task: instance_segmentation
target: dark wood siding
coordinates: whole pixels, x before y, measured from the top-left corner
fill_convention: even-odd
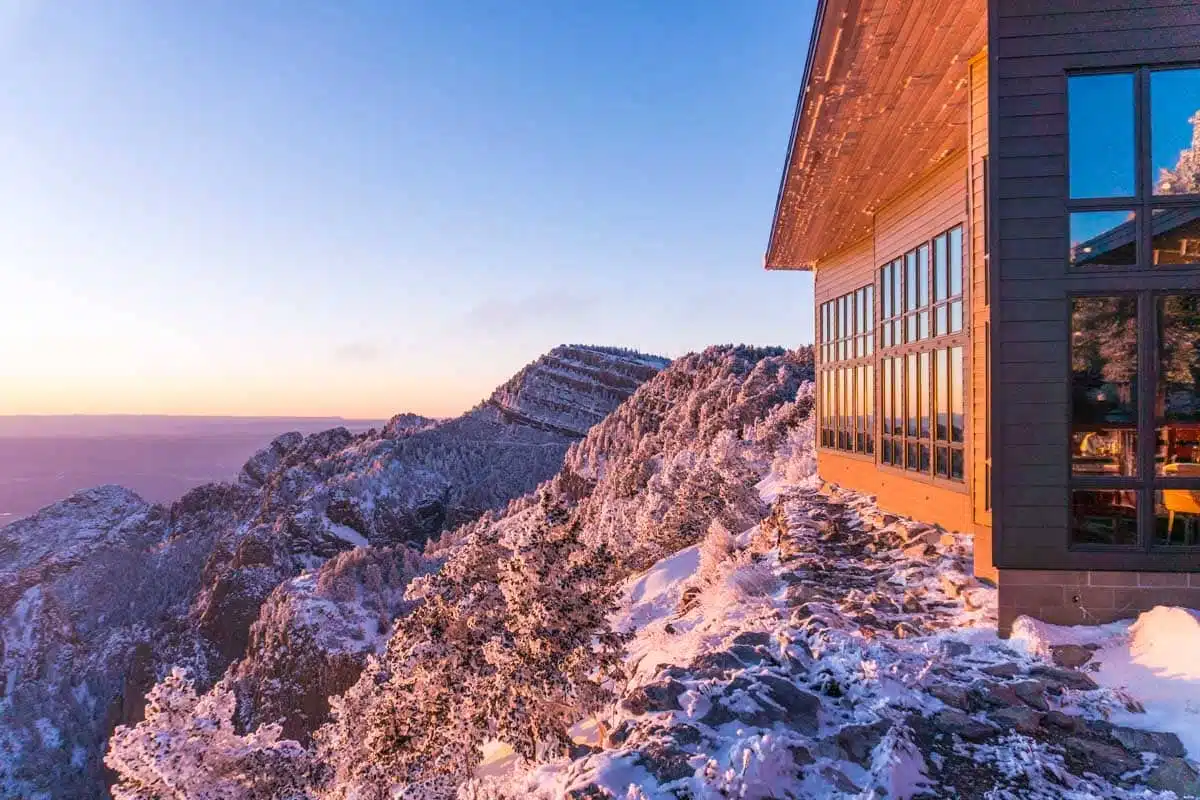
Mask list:
[[[1200,4],[1179,0],[991,0],[989,27],[989,168],[991,180],[991,298],[993,497],[997,566],[1007,569],[1200,569],[1200,555],[1079,552],[1068,550],[1068,455],[1069,417],[1068,294],[1073,292],[1200,285],[1197,272],[1143,273],[1070,274],[1067,269],[1066,162],[1066,78],[1068,71],[1200,61]]]

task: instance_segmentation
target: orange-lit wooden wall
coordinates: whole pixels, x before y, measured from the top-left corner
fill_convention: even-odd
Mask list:
[[[987,151],[987,77],[984,53],[970,64],[971,111],[961,150],[945,158],[940,164],[875,213],[872,234],[831,257],[817,263],[815,273],[815,306],[866,285],[875,283],[875,320],[881,319],[877,272],[881,265],[954,226],[964,225],[964,305],[969,311],[967,326],[971,338],[966,350],[966,406],[965,481],[956,482],[926,477],[877,463],[877,457],[865,456],[821,448],[818,453],[819,474],[827,481],[875,495],[882,509],[976,535],[976,574],[995,577],[991,562],[991,517],[986,486],[988,481],[987,334],[990,313],[987,305],[984,208],[984,161]],[[876,393],[875,414],[877,433],[880,411],[879,348],[875,354]]]
[[[967,240],[970,251],[969,262],[971,352],[970,367],[971,404],[970,409],[970,439],[972,450],[971,492],[972,496],[975,567],[975,574],[995,580],[998,576],[993,563],[992,517],[990,484],[991,470],[989,399],[990,395],[990,364],[988,352],[991,340],[986,215],[986,183],[988,144],[988,88],[987,53],[986,48],[969,63],[968,170],[970,223]]]

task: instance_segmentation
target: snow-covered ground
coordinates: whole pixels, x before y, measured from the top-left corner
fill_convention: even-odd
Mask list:
[[[1082,798],[1173,798],[1200,791],[1194,761],[1200,754],[1200,616],[1183,609],[1157,609],[1132,623],[1069,630],[1022,619],[1011,641],[996,637],[995,591],[970,578],[972,539],[880,512],[868,497],[836,490],[821,493],[811,478],[792,482],[774,471],[758,486],[773,513],[757,527],[734,536],[715,525],[703,542],[669,556],[627,582],[618,624],[633,631],[627,658],[628,682],[611,712],[597,721],[597,735],[575,737],[590,744],[573,758],[544,764],[522,763],[501,747],[493,750],[465,797],[769,798],[879,797]]]
[[[1057,627],[1023,617],[1015,626],[1013,639],[1024,644],[1028,652],[1038,655],[1052,655],[1054,649],[1073,645],[1091,653],[1084,667],[1101,686],[1126,694],[1137,702],[1134,711],[1120,709],[1111,717],[1114,722],[1178,734],[1191,759],[1200,761],[1200,612],[1180,608],[1158,607],[1134,620],[1094,627]],[[1080,658],[1087,657],[1082,651],[1076,651]]]

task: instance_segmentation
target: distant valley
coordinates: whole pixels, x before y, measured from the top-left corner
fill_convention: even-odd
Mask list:
[[[193,417],[189,416],[75,415],[67,416],[0,416],[0,527],[80,490],[104,484],[117,484],[130,488],[150,502],[170,503],[190,489],[206,483],[233,480],[247,459],[277,436],[290,430],[307,434],[342,426],[355,433],[382,426],[385,421],[303,417]]]

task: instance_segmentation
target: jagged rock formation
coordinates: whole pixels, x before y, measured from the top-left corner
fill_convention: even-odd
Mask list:
[[[286,433],[248,460],[235,483],[198,487],[168,508],[149,504],[118,486],[83,492],[0,530],[0,673],[7,677],[0,700],[0,797],[97,798],[105,794],[101,760],[105,738],[114,727],[141,719],[144,692],[173,665],[184,666],[203,688],[212,685],[237,659],[243,659],[229,677],[239,699],[239,722],[251,726],[285,708],[289,735],[301,736],[327,714],[326,698],[356,680],[362,661],[398,611],[404,585],[417,567],[410,548],[527,492],[557,472],[570,445],[584,434],[586,424],[613,409],[665,361],[634,353],[574,346],[557,348],[508,382],[491,398],[457,419],[441,421],[401,413],[380,430],[354,435],[342,427],[309,436]],[[349,551],[368,545],[377,547],[361,557]],[[302,683],[281,686],[282,676],[302,678]]]

